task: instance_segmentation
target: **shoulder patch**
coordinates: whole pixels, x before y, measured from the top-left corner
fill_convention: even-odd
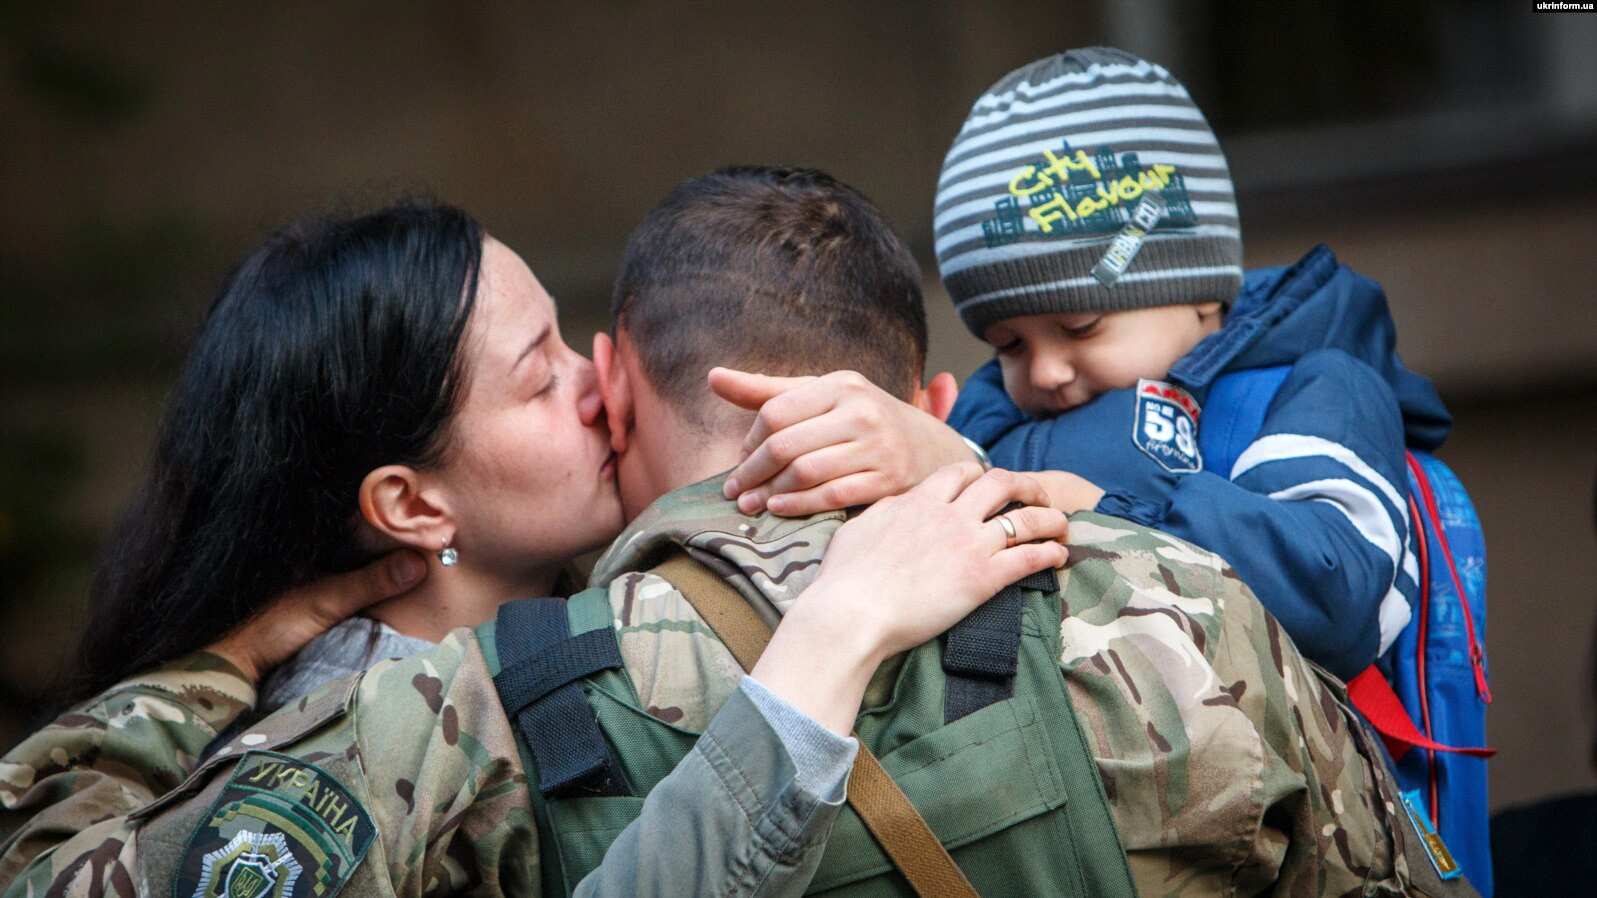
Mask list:
[[[1200,407],[1187,391],[1168,383],[1140,378],[1137,387],[1136,410],[1132,438],[1138,448],[1171,473],[1194,473],[1202,470],[1202,460],[1197,441],[1197,429]]]
[[[275,752],[251,751],[241,759],[218,798],[190,838],[173,883],[172,898],[332,898],[348,880],[370,846],[375,830],[371,817],[342,784],[317,766]]]

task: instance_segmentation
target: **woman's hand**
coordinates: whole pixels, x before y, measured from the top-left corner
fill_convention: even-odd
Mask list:
[[[870,676],[885,658],[920,644],[945,631],[1008,584],[1037,571],[1064,564],[1067,520],[1062,512],[1044,506],[1048,498],[1036,480],[1001,469],[984,473],[975,462],[941,468],[905,495],[882,500],[840,528],[830,544],[817,577],[788,611],[752,676],[836,733],[848,733]],[[1003,515],[1015,532],[1013,540],[995,515],[1012,501],[1026,506]]]
[[[936,417],[885,392],[854,371],[838,371],[819,377],[776,377],[714,367],[709,374],[710,386],[720,397],[759,414],[743,445],[744,459],[726,480],[725,495],[738,501],[739,509],[748,515],[767,508],[776,515],[797,516],[866,504],[906,491],[941,466],[971,460],[972,453],[958,434]],[[940,374],[949,395],[955,391],[950,374]]]
[[[238,668],[251,682],[258,682],[266,672],[296,654],[304,646],[330,628],[370,606],[403,593],[420,583],[426,577],[427,565],[419,553],[411,550],[397,550],[355,571],[329,576],[289,590],[237,629],[205,648]]]

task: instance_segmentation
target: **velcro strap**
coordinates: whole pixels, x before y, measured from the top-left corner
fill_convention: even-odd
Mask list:
[[[946,674],[993,680],[999,680],[1015,676],[1017,665],[1023,597],[1017,585],[1012,584],[1005,587],[993,598],[979,606],[948,631],[941,664]]]
[[[1019,588],[1047,592],[1055,592],[1059,590],[1059,582],[1056,570],[1049,568],[1028,575],[1015,583]]]
[[[623,663],[612,632],[597,630],[566,638],[504,669],[493,678],[506,712],[514,714],[558,688],[601,670],[621,668]]]
[[[975,711],[1008,698],[1013,694],[1013,681],[1017,667],[1023,599],[1020,589],[1012,583],[951,628],[946,635],[942,663],[945,674],[945,723],[951,723]]]
[[[500,699],[536,762],[539,792],[552,798],[573,794],[611,796],[628,794],[579,680],[596,671],[623,666],[613,632],[607,629],[571,636],[562,598],[523,599],[500,606],[496,628],[496,643],[503,669],[494,679]]]
[[[1024,600],[1021,589],[1056,592],[1059,585],[1055,571],[1048,569],[1030,574],[1005,587],[992,599],[978,607],[948,631],[945,638],[942,666],[947,677],[945,690],[945,723],[951,723],[977,710],[1011,697],[1017,665]],[[1022,507],[1016,502],[1006,506],[1001,513],[1007,513]]]

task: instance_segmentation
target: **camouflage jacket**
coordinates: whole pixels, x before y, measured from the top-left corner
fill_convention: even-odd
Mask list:
[[[1231,568],[1217,556],[1171,536],[1107,516],[1087,512],[1071,518],[1070,559],[1060,581],[1065,600],[1060,668],[1097,765],[1138,891],[1146,895],[1314,895],[1403,894],[1412,872],[1391,779],[1379,752],[1347,706],[1343,685],[1306,661]],[[697,558],[720,571],[762,615],[774,622],[817,574],[825,548],[846,515],[836,512],[798,519],[743,515],[721,497],[718,478],[668,494],[638,518],[599,561],[591,582],[608,586],[622,654],[644,707],[663,720],[696,731],[706,724],[737,683],[740,667],[681,594],[659,576],[636,571],[657,561],[668,543],[690,547]],[[879,675],[866,697],[867,707],[887,700],[888,677]]]
[[[334,682],[248,728],[195,769],[202,748],[253,704],[255,687],[213,656],[197,655],[121,685],[53,722],[7,754],[0,767],[0,891],[5,895],[167,895],[374,896],[439,894],[538,895],[540,885],[538,840],[515,743],[474,633],[460,629],[430,653],[378,664],[364,674]],[[613,845],[602,866],[580,884],[578,895],[796,895],[807,884],[841,800],[796,783],[793,763],[758,705],[739,689],[717,716],[692,753],[650,795],[641,816]]]

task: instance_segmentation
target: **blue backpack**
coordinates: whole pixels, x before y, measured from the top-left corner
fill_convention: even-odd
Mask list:
[[[1373,666],[1348,683],[1350,701],[1380,734],[1391,757],[1406,806],[1439,834],[1458,866],[1483,896],[1491,896],[1492,873],[1489,839],[1486,758],[1495,752],[1485,747],[1485,710],[1491,699],[1483,648],[1485,629],[1485,546],[1479,519],[1461,482],[1446,465],[1425,451],[1407,452],[1409,513],[1416,531],[1420,594],[1412,619],[1380,662],[1386,673]],[[1215,380],[1204,403],[1198,441],[1206,470],[1229,473],[1237,458],[1258,435],[1271,401],[1292,368],[1285,365],[1226,373]],[[1437,870],[1448,879],[1445,854]]]

